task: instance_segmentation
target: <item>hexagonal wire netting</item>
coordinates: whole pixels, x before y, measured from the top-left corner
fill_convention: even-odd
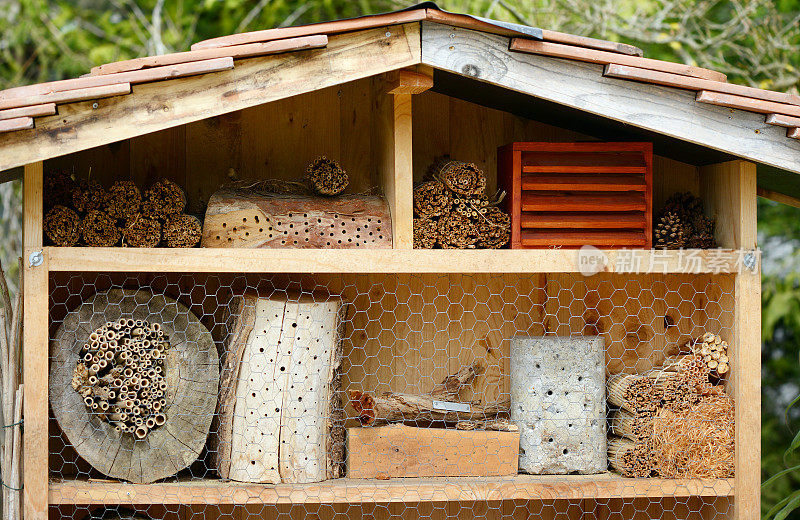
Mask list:
[[[599,518],[704,518],[732,515],[731,481],[666,479],[652,466],[649,480],[625,479],[614,472],[597,475],[511,475],[474,478],[468,483],[453,475],[432,482],[424,478],[399,478],[381,468],[373,480],[349,479],[348,472],[362,469],[366,462],[349,460],[341,428],[364,428],[364,417],[348,401],[352,389],[376,398],[384,394],[427,398],[447,376],[473,366],[476,374],[453,394],[438,399],[470,404],[471,411],[496,405],[507,413],[511,387],[511,342],[514,337],[600,336],[606,373],[648,374],[676,355],[687,341],[711,332],[733,344],[733,277],[726,275],[650,275],[384,274],[249,275],[109,274],[58,273],[51,276],[51,392],[50,465],[54,501],[53,514],[66,518],[124,514],[132,501],[143,518],[526,518],[531,517],[572,519],[589,514]],[[106,377],[118,395],[104,412],[84,403],[71,383],[76,365],[93,349],[84,347],[92,332],[121,317],[160,323],[169,343],[163,377],[170,387],[161,395]],[[152,427],[141,441],[125,424],[149,423],[145,405],[124,424],[111,419],[123,396],[148,404],[162,396],[167,424]],[[429,431],[493,428],[488,423],[423,414],[418,420],[406,415],[406,423]],[[280,338],[294,303],[294,326],[304,317],[320,331],[299,334],[292,348],[315,354],[300,358],[280,349]],[[606,470],[606,427],[602,424],[600,439],[578,435],[588,451],[602,454],[602,471]],[[566,411],[572,429],[571,399],[588,400],[582,392],[566,393],[548,404]],[[278,302],[277,320],[256,321],[273,307],[259,307],[257,301]],[[422,502],[421,484],[440,486],[436,501]],[[158,476],[157,483],[137,490],[138,483],[115,487],[114,483]],[[485,458],[452,462],[462,469],[497,463]],[[405,470],[422,446],[412,443],[394,448],[406,451]],[[440,465],[422,460],[415,469],[420,475],[441,469]],[[322,394],[302,382],[310,378],[334,392]],[[242,341],[263,324],[262,343]],[[91,488],[91,500],[70,490],[77,485]],[[131,290],[133,303],[121,301],[120,289]],[[683,456],[683,468],[706,464]],[[314,472],[295,461],[312,457]],[[103,380],[111,367],[88,372]],[[196,332],[192,314],[211,337]],[[301,308],[308,303],[322,304],[320,312]],[[222,385],[214,377],[218,352]],[[277,426],[288,422],[296,429],[287,434]],[[237,482],[261,479],[258,488]],[[730,372],[711,382],[722,387]],[[149,472],[152,464],[166,466],[168,470]],[[269,480],[299,483],[273,487]],[[314,365],[305,373],[297,360]],[[601,417],[607,412],[603,388]],[[683,408],[679,415],[691,415],[693,408]],[[294,467],[281,459],[294,457]]]

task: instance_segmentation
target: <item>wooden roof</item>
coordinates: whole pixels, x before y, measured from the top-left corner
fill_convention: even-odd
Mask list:
[[[0,170],[136,136],[309,91],[418,64],[481,81],[728,154],[762,163],[769,189],[800,197],[800,185],[784,172],[800,173],[800,96],[728,83],[724,74],[699,67],[645,58],[634,46],[446,12],[428,2],[403,11],[323,23],[243,33],[199,42],[190,51],[135,59],[98,66],[79,78],[0,90]]]

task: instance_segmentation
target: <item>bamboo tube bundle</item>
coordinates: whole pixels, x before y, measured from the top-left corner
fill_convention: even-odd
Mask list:
[[[196,246],[200,241],[202,237],[202,225],[196,216],[184,214],[175,214],[167,217],[163,225],[163,239],[168,247],[177,248],[188,248]]]
[[[691,384],[695,387],[700,388],[708,384],[710,371],[707,365],[704,361],[701,356],[692,354],[668,356],[662,365],[661,370],[667,372],[675,372],[685,374]]]
[[[118,433],[131,433],[140,441],[167,419],[164,411],[166,400],[162,395],[154,399],[150,388],[161,388],[166,384],[162,353],[169,348],[169,341],[161,332],[161,324],[141,320],[122,318],[95,329],[81,349],[82,356],[77,363],[71,379],[71,387],[81,395],[88,410],[100,420],[114,425]],[[153,358],[155,354],[156,365],[149,369],[139,365],[131,369],[136,356]],[[120,376],[125,376],[124,383]]]
[[[132,180],[117,180],[108,190],[106,200],[106,210],[111,217],[117,219],[130,219],[139,214],[142,199],[142,195],[139,189]]]
[[[632,440],[642,440],[649,439],[653,433],[653,417],[641,417],[625,409],[619,409],[612,412],[609,421],[609,433],[619,437],[625,437]]]
[[[482,209],[485,214],[485,210],[489,205],[489,198],[484,194],[479,196],[471,197],[453,196],[453,211],[469,218],[477,219]]]
[[[437,241],[440,246],[445,249],[473,249],[478,240],[478,230],[475,222],[471,219],[465,217],[457,213],[451,213],[440,218],[438,222],[438,236]]]
[[[636,441],[626,438],[609,435],[607,445],[609,463],[611,467],[625,477],[639,478],[648,477],[653,473],[654,465],[652,450],[647,441]]]
[[[693,375],[687,372],[671,372],[658,369],[655,369],[644,375],[653,381],[655,394],[660,398],[661,406],[667,407],[674,410],[679,410],[696,403],[699,398],[698,384]]]
[[[76,245],[80,237],[80,228],[81,220],[78,214],[68,207],[61,205],[56,205],[49,210],[45,216],[44,221],[44,231],[48,239],[55,245],[68,247]]]
[[[483,248],[498,249],[506,245],[510,239],[511,233],[511,219],[509,215],[495,206],[490,206],[482,209],[477,218],[478,236],[477,246]]]
[[[694,354],[701,357],[714,376],[720,378],[729,372],[730,368],[728,352],[728,343],[718,335],[707,331],[703,336],[687,343],[690,351]]]
[[[86,213],[95,210],[104,210],[107,198],[107,193],[103,187],[97,182],[92,180],[81,181],[73,190],[72,195],[72,205],[74,209],[80,213]]]
[[[187,202],[186,195],[179,185],[169,179],[163,178],[153,184],[144,192],[142,204],[142,213],[150,218],[165,219],[167,216],[181,213],[185,210]]]
[[[716,395],[705,396],[696,404],[678,412],[667,409],[660,410],[654,421],[653,446],[655,469],[659,476],[667,478],[728,478],[734,475],[735,410],[732,398],[725,393]]]
[[[413,202],[416,215],[421,218],[425,218],[438,217],[449,213],[452,206],[452,198],[448,190],[443,183],[437,180],[430,180],[421,183],[415,187],[413,194]]]
[[[413,247],[416,249],[433,249],[438,239],[438,222],[435,220],[427,218],[415,218],[413,221]]]
[[[337,195],[343,192],[349,184],[349,179],[345,170],[335,161],[322,156],[318,158],[308,165],[305,178],[311,189],[317,194],[330,196]]]
[[[82,240],[86,245],[96,247],[108,247],[116,245],[119,242],[121,234],[114,220],[109,215],[102,211],[98,210],[91,210],[86,213],[83,218],[80,225],[80,232]]]
[[[641,375],[617,374],[607,380],[607,392],[608,402],[613,405],[627,410],[639,416],[652,416],[656,411],[660,398],[656,393],[653,382],[647,377]]]
[[[132,218],[126,221],[121,229],[123,241],[123,245],[134,247],[155,247],[161,242],[161,224],[158,220],[145,217],[141,214],[137,214]]]
[[[487,181],[483,172],[473,163],[469,163],[458,161],[448,161],[439,166],[437,171],[433,172],[434,178],[438,179],[449,189],[456,194],[468,197],[473,197],[483,195],[485,191]]]
[[[76,183],[69,174],[62,171],[45,174],[43,181],[43,201],[47,208],[51,208],[55,206],[71,206],[73,202],[72,195],[76,187]]]

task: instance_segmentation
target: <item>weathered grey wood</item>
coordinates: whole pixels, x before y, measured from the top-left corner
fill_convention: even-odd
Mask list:
[[[114,142],[331,86],[420,63],[419,25],[410,24],[333,36],[323,51],[292,53],[240,60],[234,69],[205,75],[137,85],[132,95],[102,100],[66,104],[58,107],[59,115],[37,118],[35,129],[0,134],[0,171],[10,168]]]
[[[764,115],[697,103],[693,92],[618,79],[603,77],[603,65],[509,52],[509,38],[422,21],[422,64],[476,79],[710,148],[800,174],[800,141],[786,138],[783,130],[764,123]]]
[[[218,355],[211,334],[185,306],[161,295],[155,295],[145,290],[113,289],[96,294],[66,316],[51,342],[50,403],[59,425],[78,454],[104,475],[139,483],[148,483],[170,476],[187,467],[197,458],[205,445],[216,405],[219,378]],[[160,323],[171,344],[164,362],[167,382],[166,405],[167,422],[164,427],[153,430],[144,440],[134,440],[132,435],[118,435],[111,425],[89,415],[79,394],[72,389],[70,381],[81,348],[91,331],[122,316]]]

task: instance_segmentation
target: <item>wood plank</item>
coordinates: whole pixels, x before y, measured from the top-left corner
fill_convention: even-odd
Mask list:
[[[48,115],[52,115],[56,113],[56,105],[53,103],[46,103],[48,104],[37,105],[5,110],[0,110],[0,120],[12,119],[22,117],[35,117]]]
[[[747,97],[704,90],[697,93],[696,97],[696,101],[703,103],[764,114],[768,114],[775,113],[797,117],[800,117],[800,106],[777,102],[768,101]]]
[[[593,63],[625,65],[645,69],[659,71],[721,82],[725,82],[727,78],[725,74],[711,70],[690,65],[621,54],[617,53],[559,44],[519,38],[512,38],[509,50],[589,62]]]
[[[349,428],[347,432],[348,478],[441,477],[509,476],[517,474],[519,455],[519,432],[477,431],[464,431],[451,429],[421,428],[403,425],[391,425],[380,427],[363,427]]]
[[[545,29],[541,29],[544,40],[554,42],[570,45],[635,56],[643,56],[643,50],[633,45],[603,40]]]
[[[216,58],[229,57],[236,59],[326,47],[329,38],[325,35],[311,35],[309,36],[249,44],[232,47],[181,52],[133,59],[101,65],[91,69],[91,75],[105,75],[151,68],[206,60]]]
[[[609,77],[638,81],[672,87],[698,91],[703,90],[734,95],[773,102],[800,105],[800,96],[791,94],[760,89],[743,85],[735,84],[703,78],[696,78],[668,72],[617,64],[611,64],[605,67],[604,76]]]
[[[748,250],[757,248],[755,217],[751,218],[756,212],[756,187],[749,184],[755,182],[756,168],[754,164],[743,161],[729,161],[728,162],[700,167],[701,191],[707,213],[716,217],[715,237],[718,244],[725,248],[739,248]]]
[[[633,192],[616,193],[600,192],[591,193],[541,192],[529,192],[522,192],[522,211],[643,211],[647,210],[644,194]]]
[[[380,250],[274,250],[266,249],[250,250],[194,248],[185,250],[133,248],[46,247],[51,271],[120,272],[169,272],[290,273],[307,272],[330,273],[524,273],[581,272],[575,251],[473,250],[395,250],[390,253]],[[739,257],[737,251],[723,250],[691,250],[692,262],[697,261],[697,273],[737,273]],[[643,269],[652,261],[664,266],[667,273],[683,272],[687,269],[686,254],[682,255],[677,251],[648,251],[640,251]],[[609,260],[608,271],[613,273],[619,259],[617,251],[604,251]]]
[[[18,98],[7,100],[0,100],[0,109],[6,109],[52,103],[58,104],[89,100],[99,99],[128,94],[132,91],[129,83],[116,84],[71,90],[62,92],[45,93],[40,95],[35,95],[24,98]],[[47,120],[52,121],[58,119],[58,116],[52,116]]]
[[[769,190],[764,189],[759,187],[757,190],[757,195],[780,203],[795,207],[800,208],[800,199]]]
[[[98,76],[86,76],[78,78],[12,88],[0,92],[0,108],[9,108],[30,105],[29,99],[37,99],[41,96],[97,87],[110,86],[120,84],[136,84],[203,74],[227,70],[233,68],[233,59],[229,57],[222,57],[213,59],[145,69]]]
[[[24,173],[24,215],[23,230],[24,294],[25,310],[23,317],[23,381],[25,388],[24,410],[25,434],[23,453],[25,463],[23,493],[25,517],[32,520],[46,520],[48,516],[48,442],[49,438],[48,423],[48,371],[49,301],[47,253],[43,251],[43,262],[34,268],[29,261],[31,253],[42,251],[43,187],[43,162],[26,165]]]
[[[476,79],[641,128],[794,172],[800,172],[800,142],[786,138],[783,131],[765,124],[762,115],[743,113],[731,120],[729,109],[695,102],[695,95],[680,89],[657,88],[647,84],[602,77],[602,67],[595,64],[566,60],[555,60],[542,56],[508,52],[508,39],[498,36],[422,22],[423,64],[464,76],[466,71],[473,71]]]
[[[794,127],[796,128],[791,128],[787,129],[787,137],[794,139],[800,139],[800,128]]]
[[[766,116],[765,123],[773,125],[787,127],[800,127],[800,117],[794,117],[786,115],[780,114],[769,114]]]
[[[595,213],[543,212],[541,213],[524,213],[521,218],[521,228],[583,228],[606,229],[641,229],[646,225],[640,212],[626,213]]]
[[[573,230],[565,229],[563,230],[524,230],[521,235],[521,245],[527,247],[576,247],[590,244],[596,247],[645,246],[647,239],[643,231],[605,231]]]
[[[342,478],[314,484],[289,484],[269,485],[247,484],[215,480],[199,480],[141,485],[100,481],[73,480],[53,481],[50,486],[50,501],[55,504],[109,504],[120,503],[139,505],[164,502],[166,496],[177,503],[191,505],[222,504],[359,503],[484,500],[536,500],[598,498],[645,498],[707,496],[731,496],[734,488],[734,479],[628,479],[609,473],[597,475],[519,475],[512,477],[454,477],[386,480]]]
[[[523,175],[521,186],[522,190],[564,190],[587,191],[643,191],[647,188],[646,180],[641,175],[625,174],[615,174],[595,173],[583,175],[574,173],[566,173],[558,175]]]
[[[542,165],[530,165],[521,167],[524,173],[578,173],[621,174],[625,173],[638,174],[643,174],[647,172],[646,166],[605,166],[601,165],[593,166],[581,166],[550,164],[544,164]]]
[[[177,79],[166,84],[142,84],[137,87],[135,96],[118,100],[114,103],[102,104],[95,110],[90,103],[60,107],[58,116],[45,117],[37,121],[36,147],[32,136],[22,137],[22,133],[0,134],[0,170],[48,157],[66,154],[204,119],[389,71],[419,63],[420,56],[419,26],[413,25],[332,37],[324,52],[304,54],[303,59],[283,54],[242,60],[234,69],[214,74]],[[165,86],[169,86],[169,97],[165,98]],[[109,126],[109,121],[125,122]]]
[[[433,88],[433,79],[432,74],[424,74],[413,70],[405,69],[401,69],[387,74],[387,92],[390,94],[419,94]]]
[[[26,129],[30,129],[34,127],[34,123],[33,118],[29,117],[19,117],[17,118],[0,120],[0,133]]]
[[[329,35],[346,32],[359,31],[385,26],[409,23],[425,19],[425,10],[413,10],[396,13],[389,13],[346,20],[331,21],[295,27],[278,28],[242,33],[210,39],[195,43],[191,47],[191,51],[205,49],[235,46],[251,43],[323,34]]]

